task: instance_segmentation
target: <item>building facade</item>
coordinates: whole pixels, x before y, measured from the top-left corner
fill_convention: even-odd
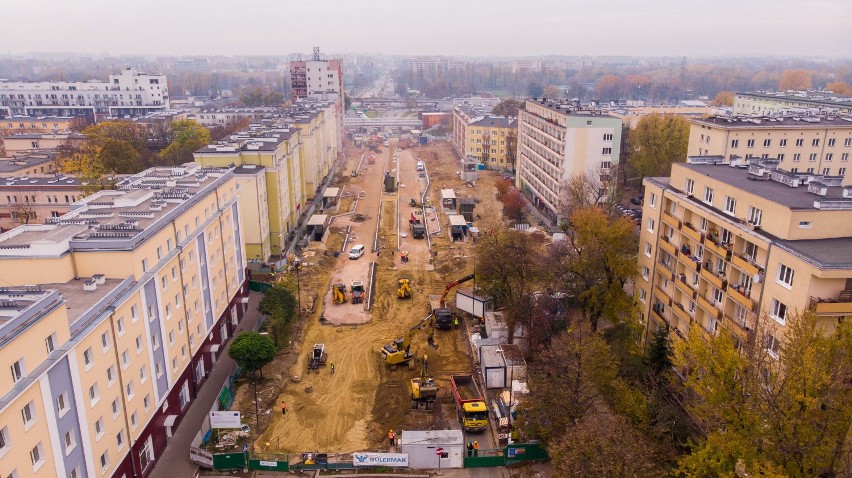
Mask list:
[[[820,116],[799,117],[776,116],[758,118],[736,117],[712,117],[691,119],[688,156],[708,156],[719,155],[729,159],[736,156],[744,158],[755,157],[777,159],[781,169],[793,172],[803,172],[808,174],[846,176],[852,151],[852,118]]]
[[[19,133],[46,133],[66,131],[71,127],[72,117],[66,117],[44,116],[37,117],[21,116],[4,117],[0,122],[0,136],[6,136]]]
[[[2,139],[7,156],[21,155],[34,150],[53,150],[65,145],[81,145],[86,139],[85,135],[79,133],[64,131],[65,132],[37,133],[25,133],[13,134]]]
[[[43,223],[46,219],[61,217],[70,211],[73,203],[82,198],[81,185],[79,179],[60,176],[52,176],[47,175],[38,177],[8,177],[4,182],[0,182],[0,230],[5,231],[23,224],[32,224]]]
[[[572,103],[563,103],[552,100],[526,100],[525,109],[520,111],[518,122],[518,143],[516,184],[542,213],[553,221],[557,222],[562,184],[574,175],[590,174],[600,178],[602,184],[606,184],[611,172],[617,166],[620,153],[622,124],[621,120],[589,110],[577,110]]]
[[[16,152],[12,157],[0,159],[0,178],[22,177],[36,175],[50,175],[56,173],[58,167],[56,153],[52,150],[36,150],[25,152]]]
[[[517,119],[490,115],[490,110],[465,106],[460,106],[453,109],[453,130],[451,143],[461,158],[471,157],[476,158],[485,168],[509,171],[515,171],[515,156],[517,145]]]
[[[791,316],[812,308],[828,327],[843,317],[852,316],[852,188],[840,187],[838,178],[792,173],[779,169],[776,161],[757,158],[729,162],[720,157],[690,157],[688,163],[674,163],[671,178],[646,178],[638,263],[641,275],[636,280],[635,294],[642,306],[649,333],[666,324],[675,341],[685,337],[691,327],[698,327],[707,337],[726,332],[739,341],[751,340],[758,333],[769,340],[771,352],[777,352]]]
[[[0,476],[68,477],[147,476],[219,356],[219,348],[234,331],[246,309],[247,287],[235,175],[230,169],[203,169],[194,164],[180,167],[150,169],[126,179],[118,191],[101,191],[74,204],[70,213],[42,224],[21,226],[0,235],[0,278],[5,286],[0,293],[0,356],[8,368],[0,377]]]
[[[808,112],[808,111],[839,114],[852,114],[852,98],[844,97],[829,91],[808,91],[804,92],[760,92],[738,93],[734,97],[733,110],[733,116],[763,116],[774,115],[787,112]]]
[[[94,122],[106,117],[119,117],[143,115],[155,111],[169,110],[169,95],[166,75],[160,74],[154,75],[142,73],[130,68],[109,76],[108,83],[94,80],[83,82],[11,82],[0,79],[0,117],[23,116],[43,116],[47,115],[62,116],[89,116]]]
[[[308,98],[343,102],[343,78],[342,61],[338,59],[321,60],[319,56],[319,50],[315,48],[313,60],[303,61],[290,61],[291,90],[293,98]]]

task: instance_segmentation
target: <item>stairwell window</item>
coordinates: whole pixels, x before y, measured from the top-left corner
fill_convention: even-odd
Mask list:
[[[755,226],[760,226],[762,219],[762,210],[751,206],[749,208],[748,222]]]
[[[13,379],[13,383],[19,381],[25,374],[24,360],[20,359],[12,364],[11,369]]]
[[[726,212],[732,215],[736,214],[735,213],[736,207],[736,199],[726,195],[725,210]]]
[[[712,204],[714,197],[714,192],[713,188],[705,187],[704,194],[704,202],[708,204]]]
[[[611,155],[612,153],[612,148],[608,148],[608,147],[602,149],[602,154],[605,155]]]
[[[689,179],[686,179],[686,192],[689,196],[694,194],[694,188],[695,184],[693,180]]]
[[[733,148],[737,148],[738,146],[738,139],[735,139],[731,141],[731,147]]]
[[[786,305],[776,299],[772,299],[769,316],[778,322],[782,325],[785,325],[787,309]]]

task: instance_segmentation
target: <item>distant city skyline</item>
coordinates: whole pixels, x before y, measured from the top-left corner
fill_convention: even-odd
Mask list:
[[[7,43],[4,53],[54,52],[180,55],[279,55],[295,52],[308,52],[317,45],[326,53],[375,53],[395,55],[492,56],[594,55],[663,56],[799,56],[852,57],[852,3],[847,0],[745,0],[647,0],[639,6],[630,0],[610,0],[606,2],[579,2],[572,0],[529,0],[524,2],[469,0],[325,0],[321,2],[293,2],[270,0],[250,0],[243,2],[213,0],[122,2],[120,6],[108,0],[80,0],[73,2],[12,2],[3,6]]]

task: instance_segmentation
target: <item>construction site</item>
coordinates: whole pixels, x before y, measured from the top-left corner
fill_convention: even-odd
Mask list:
[[[471,345],[471,336],[478,337],[482,321],[454,306],[457,291],[472,291],[475,237],[480,232],[497,226],[502,220],[494,184],[503,176],[482,170],[475,181],[463,180],[460,163],[449,143],[439,142],[424,146],[398,148],[394,138],[378,149],[346,149],[346,172],[339,182],[341,201],[337,211],[326,211],[331,221],[323,240],[311,241],[303,251],[299,283],[303,322],[288,350],[267,367],[278,377],[280,395],[261,397],[273,407],[266,412],[266,425],[254,442],[254,452],[301,454],[308,452],[341,453],[388,450],[388,430],[464,430],[465,440],[478,440],[482,449],[505,446],[498,419],[491,411],[492,400],[485,398],[477,348]],[[457,212],[456,195],[470,199],[467,204],[475,204],[464,221]],[[244,410],[250,405],[249,393],[241,390],[240,402]],[[460,224],[466,225],[461,237],[455,233]],[[279,413],[278,404],[286,404],[287,414]]]

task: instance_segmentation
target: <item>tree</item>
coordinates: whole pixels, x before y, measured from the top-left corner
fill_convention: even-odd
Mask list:
[[[783,476],[793,478],[838,476],[850,468],[848,435],[852,422],[852,396],[848,388],[852,375],[852,322],[835,320],[836,330],[828,333],[818,317],[807,311],[797,316],[788,315],[783,330],[767,317],[763,321],[764,333],[738,345],[726,332],[712,338],[703,337],[698,327],[692,327],[685,342],[675,345],[675,365],[686,374],[685,386],[698,396],[686,405],[707,432],[706,438],[698,443],[690,454],[680,460],[681,475],[687,477],[732,476],[738,467],[753,476]]]
[[[667,370],[672,367],[672,352],[669,340],[669,330],[668,325],[657,329],[654,333],[648,351],[648,362],[651,370],[657,373]]]
[[[345,110],[349,110],[351,106],[352,102],[352,99],[348,94],[344,93],[344,108]]]
[[[295,285],[291,283],[288,276],[288,280],[281,281],[273,285],[264,295],[259,304],[259,308],[260,312],[269,317],[269,322],[274,341],[279,348],[283,347],[289,325],[297,315],[297,300],[295,295],[296,291]]]
[[[844,82],[839,81],[835,81],[827,84],[825,89],[833,92],[839,95],[848,96],[852,96],[852,85]]]
[[[618,76],[610,75],[605,75],[595,82],[594,90],[598,99],[602,101],[616,100],[621,96],[622,86],[622,80]]]
[[[27,224],[37,219],[37,214],[33,203],[25,202],[16,204],[11,214],[12,218],[19,224]]]
[[[778,85],[779,90],[783,91],[792,90],[805,90],[810,89],[812,85],[811,72],[807,70],[799,69],[795,70],[785,70],[783,73]]]
[[[625,283],[636,275],[635,252],[638,248],[637,239],[632,223],[624,217],[611,217],[598,207],[587,207],[573,211],[566,232],[566,239],[552,244],[549,248],[546,262],[547,266],[548,282],[554,289],[569,298],[570,305],[578,309],[584,321],[588,323],[592,331],[596,331],[601,320],[606,320],[610,325],[635,320],[632,299],[624,290]]]
[[[617,171],[613,168],[609,170],[599,170],[573,175],[561,183],[558,207],[560,219],[564,222],[570,218],[574,211],[593,206],[600,206],[609,214],[613,214],[617,211],[615,207],[619,202],[621,190],[618,186],[617,178],[609,173]]]
[[[735,93],[730,91],[719,91],[716,95],[712,103],[717,106],[733,106],[733,104]]]
[[[638,174],[640,180],[647,176],[669,176],[672,164],[676,162],[682,162],[686,160],[690,126],[688,121],[684,118],[679,116],[653,114],[642,117],[635,128],[631,131],[629,139],[630,159],[630,165]]]
[[[528,83],[527,91],[529,97],[535,98],[539,98],[543,96],[544,92],[543,86],[539,82],[532,81]]]
[[[543,89],[543,96],[546,98],[555,98],[553,99],[563,98],[565,95],[564,91],[560,88],[553,85],[549,85]]]
[[[119,120],[115,121],[106,121],[86,128],[83,133],[87,136],[87,143],[99,149],[102,148],[107,140],[122,141],[127,142],[137,153],[143,162],[148,165],[148,160],[152,155],[148,149],[148,132],[145,126],[125,120]]]
[[[521,192],[513,186],[510,186],[500,198],[507,216],[513,219],[517,223],[523,221],[527,203]]]
[[[139,153],[135,150],[129,142],[110,138],[106,138],[102,142],[97,158],[105,171],[116,174],[133,174],[141,171],[144,167],[141,162]]]
[[[477,286],[494,298],[498,306],[504,308],[504,315],[508,329],[508,343],[513,343],[516,325],[523,325],[528,331],[535,314],[535,301],[534,294],[539,288],[541,265],[540,245],[535,242],[529,234],[500,228],[479,240],[476,245],[477,263]]]
[[[166,165],[175,165],[193,161],[193,152],[209,144],[211,140],[210,131],[199,123],[193,120],[176,120],[170,124],[169,135],[172,139],[169,145],[164,149],[160,155]]]
[[[500,101],[492,110],[493,115],[508,117],[518,117],[519,112],[524,106],[523,102],[519,100],[511,98],[507,98]]]
[[[600,411],[584,416],[562,434],[547,447],[554,469],[554,476],[581,478],[615,477],[624,478],[650,478],[667,476],[654,449],[654,445],[648,437],[636,430],[632,424],[620,416]]]
[[[256,332],[243,332],[235,337],[228,351],[228,355],[242,368],[252,374],[258,373],[262,379],[262,367],[269,363],[274,359],[276,352],[276,348],[274,342],[269,337]]]
[[[64,150],[58,161],[58,170],[64,174],[76,176],[81,180],[81,190],[84,195],[90,195],[101,190],[113,189],[116,182],[114,176],[106,170],[99,158],[100,148],[87,142],[83,147]]]
[[[86,117],[80,116],[75,116],[69,123],[69,130],[76,132],[83,132],[87,128],[93,124]]]

